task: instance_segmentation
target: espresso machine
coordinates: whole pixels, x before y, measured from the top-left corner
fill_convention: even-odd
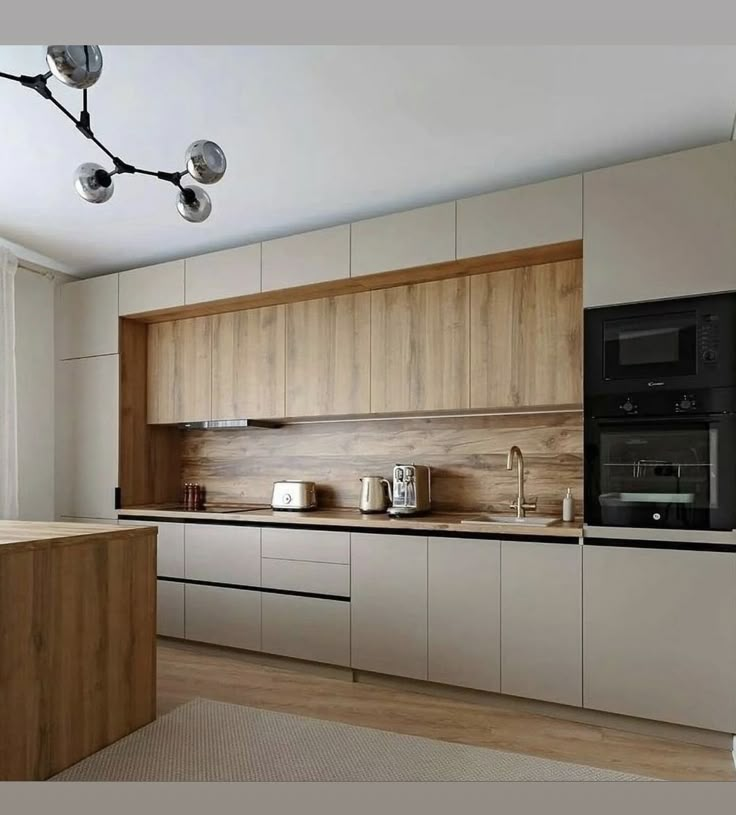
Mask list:
[[[430,468],[428,466],[412,464],[396,464],[393,469],[393,497],[392,506],[388,508],[388,513],[393,516],[400,516],[415,515],[427,513],[431,510]]]

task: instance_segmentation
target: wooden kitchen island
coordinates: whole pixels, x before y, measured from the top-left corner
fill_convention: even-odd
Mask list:
[[[123,528],[113,525],[0,521],[0,780],[41,780],[49,777],[155,719],[156,691],[155,633],[156,621],[156,528]]]

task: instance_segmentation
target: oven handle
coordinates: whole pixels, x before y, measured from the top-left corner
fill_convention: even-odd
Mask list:
[[[695,414],[664,416],[590,417],[590,420],[596,423],[596,425],[627,425],[631,426],[639,424],[647,424],[667,422],[695,423],[696,422],[708,422],[712,423],[724,421],[732,421],[736,420],[736,413],[727,413]]]

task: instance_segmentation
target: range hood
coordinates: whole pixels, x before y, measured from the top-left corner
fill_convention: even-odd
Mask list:
[[[282,423],[276,421],[252,419],[234,419],[230,420],[209,420],[178,423],[177,428],[185,430],[230,430],[252,428],[278,428],[282,426]]]

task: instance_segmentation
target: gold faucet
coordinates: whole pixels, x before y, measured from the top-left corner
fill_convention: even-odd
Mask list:
[[[507,459],[506,470],[512,470],[513,466],[514,457],[516,457],[517,463],[517,496],[515,501],[510,504],[510,507],[516,510],[516,515],[517,519],[523,519],[527,510],[535,511],[537,507],[536,499],[529,503],[526,502],[524,494],[524,469],[523,456],[519,447],[515,445],[510,448]]]

